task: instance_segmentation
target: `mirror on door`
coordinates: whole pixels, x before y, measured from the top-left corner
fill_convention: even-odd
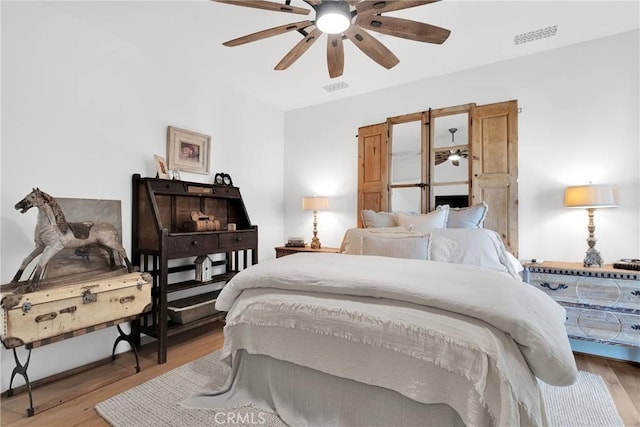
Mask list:
[[[470,181],[470,169],[469,156],[470,152],[469,121],[468,112],[462,113],[433,117],[432,125],[431,174],[431,206],[433,210],[436,206],[448,204],[452,207],[469,207]]]
[[[390,205],[393,211],[417,213],[421,212],[423,199],[422,195],[423,171],[423,163],[425,156],[423,155],[422,116],[418,115],[410,121],[390,122],[390,164],[391,164],[389,185],[390,193]]]

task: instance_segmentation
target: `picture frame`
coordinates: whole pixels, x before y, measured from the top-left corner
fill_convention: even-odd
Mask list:
[[[158,178],[164,179],[168,179],[170,178],[169,173],[169,169],[166,163],[165,158],[156,154],[154,154],[154,159],[156,167]]]
[[[210,148],[211,136],[188,130],[182,129],[172,126],[168,126],[167,131],[167,156],[169,169],[208,175],[210,164]]]

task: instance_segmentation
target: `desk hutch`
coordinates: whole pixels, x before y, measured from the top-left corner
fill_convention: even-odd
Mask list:
[[[161,364],[167,361],[167,336],[224,318],[224,313],[213,310],[205,316],[186,322],[175,322],[169,318],[169,303],[179,303],[169,295],[182,291],[203,296],[213,303],[221,288],[212,292],[205,291],[205,285],[225,284],[239,271],[258,262],[258,228],[251,223],[238,187],[153,178],[144,178],[134,173],[132,180],[132,263],[140,268],[141,272],[149,272],[153,279],[151,312],[141,318],[139,331],[158,340],[157,361]],[[220,229],[212,231],[193,231],[192,212],[198,212],[215,217]],[[205,280],[199,280],[195,273],[197,260],[210,255],[214,259],[212,267],[217,271]],[[229,230],[228,224],[235,224],[235,230]],[[194,278],[183,280],[193,272]]]

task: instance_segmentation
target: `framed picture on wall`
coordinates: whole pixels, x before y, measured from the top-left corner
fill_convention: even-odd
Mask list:
[[[169,179],[169,170],[167,166],[166,162],[164,158],[156,154],[154,154],[154,158],[157,172],[158,178],[165,179]]]
[[[168,126],[167,135],[167,156],[169,169],[187,172],[205,174],[209,174],[210,146],[210,136],[195,132],[170,126]]]

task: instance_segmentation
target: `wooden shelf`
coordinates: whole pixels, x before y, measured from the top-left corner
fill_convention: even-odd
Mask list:
[[[171,336],[215,322],[224,319],[226,312],[218,312],[209,316],[201,318],[187,324],[180,324],[170,321],[167,322],[167,336]],[[155,328],[151,327],[141,327],[140,331],[146,335],[158,339],[159,337]]]
[[[229,272],[214,276],[211,280],[205,281],[190,280],[179,282],[172,283],[168,285],[167,293],[172,293],[176,292],[204,286],[206,285],[223,282],[228,282],[238,272]]]

